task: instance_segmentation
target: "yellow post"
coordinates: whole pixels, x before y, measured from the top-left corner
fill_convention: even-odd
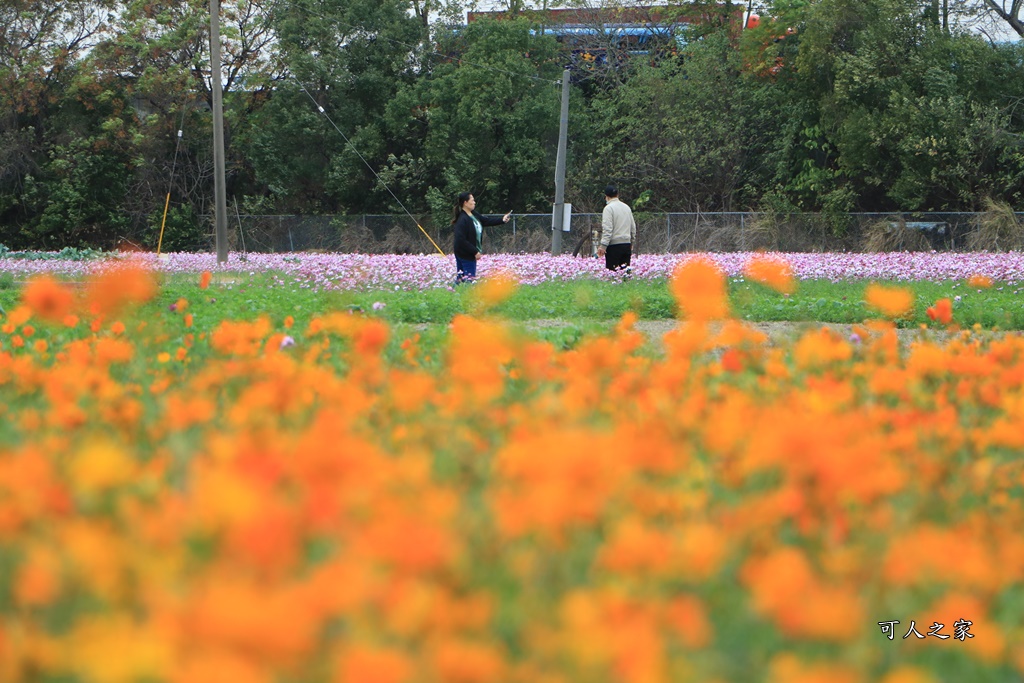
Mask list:
[[[445,254],[443,251],[430,236],[424,228],[417,222],[417,227],[421,230],[431,243],[440,254],[440,255],[445,256]]]
[[[165,206],[158,243],[157,255],[159,259],[161,251],[162,245],[162,241],[168,210],[170,198],[170,192],[168,192],[166,198],[165,202]]]

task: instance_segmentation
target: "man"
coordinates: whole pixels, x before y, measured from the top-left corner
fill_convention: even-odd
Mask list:
[[[606,205],[603,211],[600,245],[597,251],[598,256],[605,258],[606,268],[610,270],[629,267],[631,260],[631,246],[636,238],[636,224],[630,207],[618,199],[618,189],[613,185],[607,185],[605,192]]]

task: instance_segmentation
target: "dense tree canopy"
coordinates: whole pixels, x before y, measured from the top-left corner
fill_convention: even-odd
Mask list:
[[[741,30],[733,7],[678,5],[663,15],[705,18],[644,53],[622,49],[602,62],[542,30],[545,15],[524,15],[514,2],[506,18],[461,24],[454,6],[433,0],[241,0],[222,7],[228,198],[241,212],[283,214],[396,213],[404,208],[430,221],[443,221],[458,191],[472,190],[490,210],[549,211],[552,200],[561,70],[573,70],[567,199],[586,206],[608,181],[619,183],[633,200],[649,210],[742,210],[879,211],[974,210],[989,198],[1024,206],[1024,47],[963,30],[964,18],[996,11],[988,0],[778,0],[761,11],[761,25]],[[212,177],[208,0],[64,0],[0,0],[0,242],[12,247],[111,246],[125,240],[153,248],[169,194],[170,249],[194,247],[210,229]],[[1000,5],[1011,29],[1021,7],[1009,2]]]

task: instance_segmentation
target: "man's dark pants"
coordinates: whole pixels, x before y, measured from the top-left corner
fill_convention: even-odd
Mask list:
[[[610,245],[606,248],[605,259],[607,269],[612,270],[629,267],[631,262],[631,244],[627,243],[623,244],[616,244]]]

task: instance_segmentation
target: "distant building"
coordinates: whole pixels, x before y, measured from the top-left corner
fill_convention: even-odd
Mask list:
[[[571,47],[577,66],[596,66],[620,60],[632,55],[645,55],[657,50],[663,53],[676,51],[685,44],[682,29],[689,24],[702,23],[710,19],[706,5],[689,13],[678,5],[655,4],[646,6],[607,6],[570,8],[560,3],[539,3],[526,0],[521,13],[539,22],[543,33],[555,36],[558,41]],[[467,11],[467,23],[490,17],[499,18],[508,16],[508,3],[500,0],[480,0],[475,11]],[[732,11],[738,27],[743,21],[744,5],[735,4]]]

